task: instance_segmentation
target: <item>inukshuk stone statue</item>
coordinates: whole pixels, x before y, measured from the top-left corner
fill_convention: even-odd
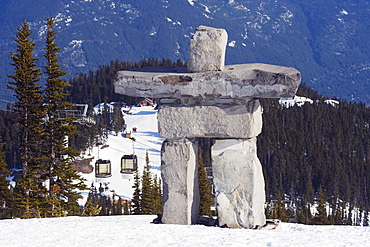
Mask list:
[[[253,228],[264,225],[266,220],[264,212],[265,200],[264,180],[261,165],[257,156],[256,137],[260,134],[262,126],[262,113],[258,98],[277,98],[294,96],[300,82],[300,72],[293,68],[263,64],[245,64],[224,66],[226,45],[228,37],[225,30],[203,26],[199,26],[190,41],[190,56],[187,68],[172,68],[167,72],[168,68],[146,68],[141,71],[118,71],[115,82],[115,92],[136,97],[152,97],[161,99],[158,114],[158,125],[160,136],[166,140],[162,143],[161,158],[161,170],[163,186],[163,209],[162,222],[170,224],[194,224],[198,221],[199,197],[197,168],[198,145],[197,138],[212,138],[216,143],[211,147],[213,179],[219,223],[220,225],[235,228]]]

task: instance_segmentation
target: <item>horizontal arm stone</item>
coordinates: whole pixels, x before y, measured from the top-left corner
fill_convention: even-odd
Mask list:
[[[301,76],[299,71],[291,67],[287,67],[256,63],[257,64],[245,64],[225,66],[224,71],[215,71],[195,73],[191,73],[181,72],[187,69],[178,68],[179,72],[164,72],[162,68],[158,68],[163,71],[156,72],[154,67],[151,71],[119,71],[114,82],[116,93],[137,97],[174,98],[187,98],[191,97],[211,99],[220,98],[233,99],[250,97],[257,98],[274,98],[291,97],[295,95],[301,80]]]

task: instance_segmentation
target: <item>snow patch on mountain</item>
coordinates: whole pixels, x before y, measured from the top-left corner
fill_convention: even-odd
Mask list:
[[[340,14],[344,15],[348,15],[349,13],[344,9],[343,8],[340,12]]]
[[[181,25],[181,22],[179,21],[174,21],[170,18],[166,17],[166,20],[174,25]]]
[[[286,23],[289,25],[292,25],[292,20],[290,19],[292,19],[294,15],[291,11],[286,8],[288,7],[282,6],[282,8],[286,10],[286,11],[281,14],[280,13],[280,18]]]
[[[228,46],[231,47],[235,47],[236,45],[236,41],[232,41],[228,43]]]
[[[194,2],[197,0],[188,0],[189,4],[193,6],[194,6]]]

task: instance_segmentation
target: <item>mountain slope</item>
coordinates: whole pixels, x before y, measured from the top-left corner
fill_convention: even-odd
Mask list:
[[[85,72],[96,69],[100,64],[108,64],[111,60],[130,61],[137,61],[144,58],[165,58],[187,60],[189,40],[196,26],[205,25],[224,28],[228,31],[229,37],[226,59],[226,64],[258,62],[275,64],[295,67],[302,72],[303,81],[325,95],[370,103],[369,91],[370,63],[369,44],[370,2],[363,0],[345,2],[338,0],[321,1],[277,0],[254,1],[246,0],[165,0],[157,1],[143,0],[139,1],[129,0],[39,0],[31,2],[18,0],[5,0],[0,8],[3,14],[0,18],[0,53],[3,58],[0,62],[0,85],[5,85],[5,73],[11,73],[9,51],[15,51],[14,39],[17,28],[25,18],[30,22],[36,42],[36,55],[42,56],[42,50],[46,16],[55,17],[61,51],[61,63],[70,76],[77,72]],[[0,98],[4,100],[9,93],[2,92]]]

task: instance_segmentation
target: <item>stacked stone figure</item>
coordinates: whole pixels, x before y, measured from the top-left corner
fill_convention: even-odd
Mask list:
[[[161,98],[158,114],[158,124],[160,136],[165,139],[162,145],[161,155],[162,165],[161,169],[163,186],[163,209],[162,222],[170,224],[193,224],[197,222],[199,209],[198,166],[198,138],[212,138],[216,143],[211,147],[213,179],[219,223],[220,225],[235,228],[254,228],[265,225],[266,220],[264,212],[265,200],[264,180],[261,165],[257,156],[256,139],[262,128],[262,111],[258,98],[277,98],[294,96],[300,82],[300,72],[293,68],[263,64],[224,65],[227,36],[226,30],[200,26],[190,41],[190,56],[187,71],[183,68],[171,68],[171,72],[156,72],[154,68],[143,71],[119,71],[115,81],[115,89],[117,93],[138,97],[150,97]]]

